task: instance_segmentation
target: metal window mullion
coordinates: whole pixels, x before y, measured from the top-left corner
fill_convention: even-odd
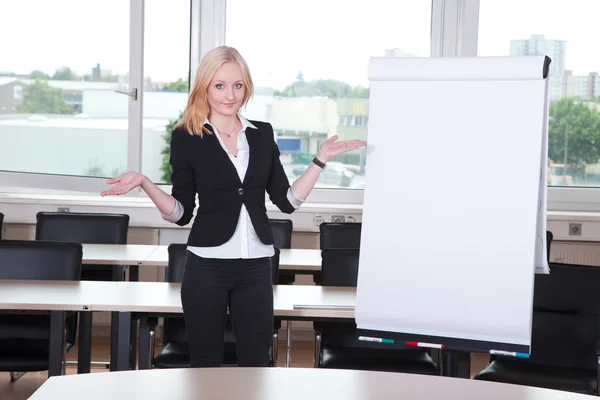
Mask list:
[[[129,92],[137,90],[137,97],[129,97],[128,112],[127,170],[141,172],[142,170],[142,139],[143,127],[142,123],[143,117],[143,77],[144,55],[144,0],[130,0],[130,41],[129,64]],[[135,191],[129,192],[132,194],[139,194],[139,188]]]
[[[202,0],[202,4],[200,30],[200,51],[202,56],[211,49],[225,44],[225,36],[226,0]]]
[[[475,57],[477,53],[478,25],[479,19],[479,0],[433,0],[432,7],[432,50],[431,55],[435,57],[453,57],[468,56]]]
[[[430,55],[432,57],[439,57],[443,56],[444,36],[444,13],[446,0],[432,0],[431,19],[431,36],[430,40],[431,44]]]
[[[203,0],[191,0],[190,11],[191,12],[190,17],[190,83],[189,87],[191,88],[195,80],[197,68],[200,62],[201,56],[201,49],[200,42],[202,21],[201,23],[202,6]]]
[[[459,9],[459,16],[457,38],[457,55],[464,57],[473,57],[477,56],[479,17],[480,0],[460,0]]]

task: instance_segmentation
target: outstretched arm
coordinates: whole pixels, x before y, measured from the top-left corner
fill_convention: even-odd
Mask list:
[[[367,143],[361,140],[337,141],[338,137],[337,134],[323,142],[316,157],[321,162],[325,164],[330,159],[345,152],[357,149],[365,145]],[[314,187],[322,170],[322,168],[312,162],[300,177],[295,180],[292,186],[296,194],[303,199],[306,199]]]
[[[112,188],[101,193],[102,196],[124,194],[138,186],[142,188],[157,207],[164,219],[182,226],[190,222],[195,206],[195,184],[194,171],[188,160],[185,152],[186,144],[181,140],[185,138],[186,133],[177,130],[172,133],[171,142],[171,155],[170,160],[172,171],[171,179],[173,184],[172,195],[166,193],[145,176],[136,172],[128,172],[107,181],[108,184],[116,184]]]
[[[174,208],[174,198],[170,195],[166,193],[145,176],[136,172],[127,172],[117,177],[109,180],[108,179],[107,184],[115,184],[112,188],[101,193],[101,196],[116,195],[125,194],[136,187],[141,187],[162,214],[170,214]]]

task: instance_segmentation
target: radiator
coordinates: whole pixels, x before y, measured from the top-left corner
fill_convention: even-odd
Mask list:
[[[553,241],[551,245],[550,260],[552,262],[556,262],[572,264],[589,265],[600,266],[600,243],[596,242],[567,242]]]

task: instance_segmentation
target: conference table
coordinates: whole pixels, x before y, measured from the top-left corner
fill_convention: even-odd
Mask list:
[[[98,265],[155,266],[168,266],[168,246],[164,245],[143,245],[127,244],[123,245],[115,244],[83,244],[83,264]],[[309,273],[321,270],[321,251],[317,249],[280,249],[280,270],[291,270],[301,273]]]
[[[275,368],[217,368],[191,369],[170,369],[100,373],[54,377],[47,380],[29,399],[36,400],[58,399],[71,400],[85,398],[89,400],[114,400],[138,398],[157,399],[205,399],[290,400],[332,400],[336,399],[351,400],[415,399],[432,400],[440,399],[481,400],[581,400],[595,397],[547,389],[500,383],[434,376],[397,373],[350,370],[295,368],[291,369]]]
[[[0,280],[0,310],[32,310],[49,312],[51,317],[50,358],[49,376],[60,375],[61,370],[65,312],[79,311],[81,317],[90,316],[93,311],[113,312],[116,318],[112,328],[111,371],[128,370],[130,365],[130,341],[132,314],[149,315],[182,314],[180,283],[153,282],[103,281],[43,281],[21,280]],[[353,320],[357,289],[345,287],[330,287],[299,285],[281,285],[273,287],[274,301],[274,315],[290,320],[344,319]],[[78,373],[90,372],[91,352],[91,330],[80,325],[78,361]],[[140,366],[149,366],[149,333],[140,322]],[[286,366],[289,366],[290,342],[288,342]]]

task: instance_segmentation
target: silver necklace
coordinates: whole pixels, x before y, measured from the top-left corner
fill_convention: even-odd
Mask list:
[[[237,123],[232,130],[228,133],[225,133],[226,136],[230,138],[231,138],[232,133],[236,130],[237,126]]]

